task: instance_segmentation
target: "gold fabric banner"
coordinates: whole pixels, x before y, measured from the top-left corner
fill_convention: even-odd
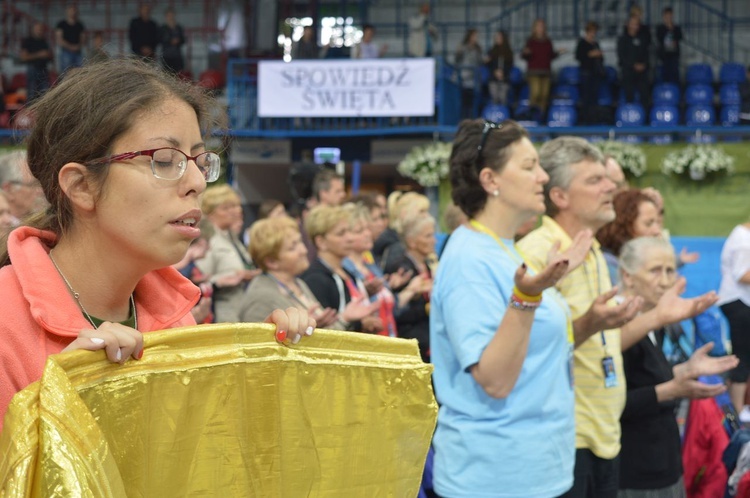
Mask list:
[[[16,395],[8,410],[0,440],[0,496],[9,498],[32,497],[173,497],[196,496],[247,497],[416,497],[438,410],[431,387],[431,366],[420,361],[416,342],[347,332],[319,331],[295,345],[285,346],[275,343],[272,325],[248,324],[198,326],[144,334],[146,348],[142,360],[119,365],[108,363],[103,352],[74,352],[49,357],[42,379]]]

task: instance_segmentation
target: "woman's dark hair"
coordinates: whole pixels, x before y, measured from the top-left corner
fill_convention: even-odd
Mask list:
[[[31,173],[40,183],[49,205],[47,210],[31,218],[27,225],[55,233],[58,237],[70,229],[73,219],[73,210],[58,181],[59,170],[69,162],[85,163],[88,169],[88,179],[101,187],[106,179],[109,168],[109,164],[87,164],[91,160],[109,155],[114,142],[133,127],[144,114],[156,109],[169,98],[176,98],[186,103],[195,111],[202,133],[210,132],[210,98],[198,87],[183,81],[151,64],[132,58],[117,58],[89,64],[67,74],[65,78],[27,109],[33,124],[26,142],[28,165]],[[7,239],[0,242],[0,266],[8,264]]]
[[[490,59],[501,59],[505,61],[513,61],[513,54],[509,38],[506,31],[502,30],[495,32],[501,34],[503,38],[503,42],[501,45],[493,44],[489,51],[488,55]]]
[[[469,28],[465,33],[462,43],[462,45],[466,45],[470,42],[469,41],[472,36],[473,35],[478,33],[478,30],[475,28]]]
[[[497,172],[502,171],[510,156],[510,146],[524,138],[529,138],[529,133],[515,121],[509,120],[487,130],[487,134],[480,158],[478,154],[478,150],[485,127],[485,120],[465,120],[460,123],[453,144],[450,160],[450,179],[452,187],[452,197],[455,204],[470,218],[474,216],[485,207],[488,195],[480,183],[479,178],[480,167],[487,167]]]
[[[279,206],[283,206],[282,202],[276,199],[267,199],[262,201],[258,209],[258,220],[268,218],[273,210]]]
[[[635,237],[634,230],[634,225],[639,213],[640,205],[645,202],[649,202],[653,204],[653,200],[639,189],[630,189],[619,193],[614,197],[613,204],[616,215],[615,219],[598,230],[596,234],[597,239],[603,248],[607,249],[615,255],[619,256],[622,246],[628,241]]]

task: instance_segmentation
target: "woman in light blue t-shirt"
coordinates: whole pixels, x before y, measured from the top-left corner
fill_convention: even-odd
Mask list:
[[[471,220],[453,233],[443,253],[433,288],[430,329],[435,392],[441,404],[435,438],[434,487],[440,497],[510,497],[527,498],[560,496],[572,486],[575,445],[574,404],[571,371],[573,340],[569,308],[553,286],[570,268],[567,256],[552,253],[546,269],[528,268],[512,241],[518,226],[545,211],[543,186],[549,179],[524,128],[509,120],[499,125],[476,120],[461,122],[453,146],[450,174],[453,200]],[[585,252],[584,241],[573,247]]]

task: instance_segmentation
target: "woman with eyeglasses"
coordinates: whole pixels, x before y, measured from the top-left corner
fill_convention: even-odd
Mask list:
[[[553,252],[546,268],[531,268],[512,242],[517,229],[531,217],[545,212],[543,186],[550,179],[539,163],[538,154],[526,130],[512,120],[497,124],[473,120],[460,123],[449,160],[453,202],[468,216],[470,222],[457,228],[442,255],[431,296],[430,342],[435,392],[440,405],[435,435],[434,488],[440,497],[556,497],[572,487],[575,456],[574,401],[572,371],[573,332],[568,306],[553,286],[571,266],[567,256]]]
[[[10,233],[0,248],[0,335],[3,339],[0,354],[0,425],[12,396],[41,377],[47,355],[76,349],[105,350],[108,360],[119,363],[143,358],[143,333],[196,323],[190,311],[200,298],[200,290],[170,266],[183,258],[192,240],[199,236],[200,199],[208,183],[219,177],[220,156],[206,149],[203,132],[209,129],[209,100],[195,87],[142,62],[120,59],[80,67],[33,104],[29,111],[35,121],[27,140],[30,173],[38,180],[50,205],[44,212]],[[315,324],[304,311],[275,311],[270,319],[289,340],[312,330]]]

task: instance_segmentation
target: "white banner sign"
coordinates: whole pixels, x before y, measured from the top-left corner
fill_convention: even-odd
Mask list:
[[[389,116],[433,116],[435,109],[435,60],[429,59],[390,59],[295,61],[287,63],[280,61],[259,61],[258,82],[258,113],[260,117],[366,117]]]

